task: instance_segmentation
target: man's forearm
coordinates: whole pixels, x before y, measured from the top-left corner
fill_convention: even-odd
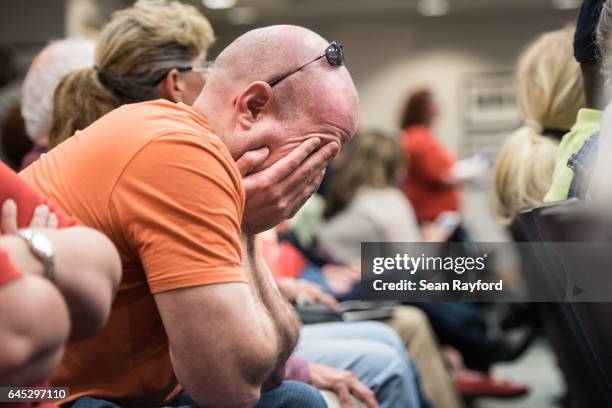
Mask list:
[[[260,255],[253,236],[243,236],[243,243],[244,267],[249,279],[249,284],[254,294],[259,300],[267,311],[272,320],[275,327],[279,345],[278,356],[279,356],[277,368],[271,377],[271,382],[276,382],[281,381],[284,375],[284,366],[287,360],[293,351],[299,338],[299,321],[295,312],[289,303],[285,301],[275,284],[269,269]]]

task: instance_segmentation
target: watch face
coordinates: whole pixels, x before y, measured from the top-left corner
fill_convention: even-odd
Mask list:
[[[52,243],[44,236],[40,234],[35,234],[32,238],[32,244],[34,248],[44,254],[45,256],[50,257],[54,256]]]

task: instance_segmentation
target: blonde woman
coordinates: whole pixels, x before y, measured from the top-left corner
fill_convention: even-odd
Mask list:
[[[528,46],[519,59],[517,70],[517,94],[518,104],[524,119],[524,124],[508,137],[501,149],[495,164],[494,175],[493,209],[498,219],[505,224],[510,223],[517,213],[522,209],[540,204],[551,185],[557,147],[562,136],[567,133],[574,123],[578,111],[585,106],[585,99],[582,79],[579,64],[574,60],[572,44],[574,27],[567,27],[560,30],[545,33]]]
[[[206,60],[208,49],[214,41],[214,32],[209,22],[195,7],[175,1],[163,0],[140,0],[133,6],[114,13],[112,19],[103,29],[95,50],[95,65],[75,71],[61,81],[55,93],[53,121],[50,133],[50,148],[73,135],[78,130],[83,129],[103,115],[124,104],[163,98],[175,102],[182,102],[190,106],[199,94],[204,84],[204,75],[208,68]]]

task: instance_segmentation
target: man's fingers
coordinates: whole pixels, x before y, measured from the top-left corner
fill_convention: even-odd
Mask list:
[[[267,147],[263,147],[255,150],[248,151],[241,156],[236,162],[236,163],[243,178],[246,176],[265,161],[268,156],[270,151]]]
[[[263,171],[268,179],[274,184],[278,183],[292,175],[321,143],[321,138],[313,138],[304,142],[285,157]]]
[[[30,224],[30,228],[46,228],[48,220],[49,214],[49,208],[45,205],[39,205],[35,210],[32,218]]]
[[[303,189],[311,181],[319,176],[321,172],[325,170],[330,160],[338,153],[339,149],[338,143],[330,142],[313,154],[292,174],[284,180],[281,186],[284,191],[293,191],[297,189]]]
[[[342,408],[352,408],[352,400],[351,395],[348,384],[343,381],[339,381],[334,385],[333,390],[338,397]]]
[[[378,408],[379,406],[374,394],[369,388],[356,379],[351,382],[351,393],[359,400],[368,408]]]
[[[287,200],[288,203],[287,208],[287,217],[290,218],[294,216],[301,207],[317,190],[322,181],[325,174],[325,170],[323,169],[316,175],[307,182],[301,189],[297,189],[290,194]]]
[[[5,201],[2,205],[1,212],[0,228],[4,234],[13,234],[17,233],[18,229],[17,216],[17,208],[16,204],[14,200],[9,199]]]

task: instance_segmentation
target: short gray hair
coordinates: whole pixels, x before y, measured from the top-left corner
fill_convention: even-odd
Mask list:
[[[94,65],[95,42],[87,40],[73,38],[55,41],[46,46],[34,59],[28,71],[23,85],[21,111],[25,124],[28,136],[35,142],[47,135],[51,126],[53,111],[53,97],[56,88],[63,77],[74,70]]]

